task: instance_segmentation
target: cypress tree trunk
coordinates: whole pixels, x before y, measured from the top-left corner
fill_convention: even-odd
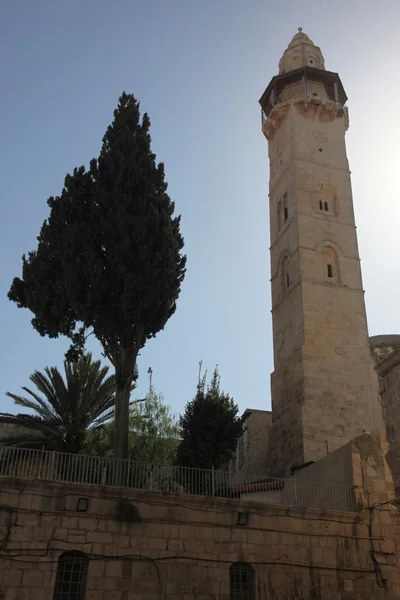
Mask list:
[[[120,348],[119,353],[120,362],[115,366],[116,378],[115,411],[115,425],[114,456],[115,458],[128,460],[129,456],[129,416],[130,396],[133,380],[137,378],[136,364],[136,360],[139,350],[139,346],[130,351]]]
[[[117,385],[115,399],[115,427],[114,454],[115,458],[122,459],[128,459],[129,455],[128,439],[129,427],[129,410],[130,390],[131,384],[127,380],[124,385]]]

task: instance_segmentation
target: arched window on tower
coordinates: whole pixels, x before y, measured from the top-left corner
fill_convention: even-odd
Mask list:
[[[323,279],[328,282],[333,282],[340,283],[340,276],[339,261],[337,253],[331,246],[324,246],[320,254],[321,268]]]
[[[283,197],[283,210],[284,222],[286,223],[288,219],[288,200],[287,193],[285,193]]]
[[[58,562],[53,600],[84,600],[89,559],[84,553],[77,551],[67,551],[60,555]]]
[[[282,294],[285,294],[288,289],[289,288],[291,283],[290,279],[289,264],[289,258],[286,254],[282,259],[281,264],[281,286]]]
[[[229,600],[255,600],[256,597],[255,592],[255,570],[247,563],[239,562],[237,563],[233,563],[230,567],[230,589]]]

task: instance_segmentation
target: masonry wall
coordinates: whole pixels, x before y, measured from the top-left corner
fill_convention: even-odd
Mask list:
[[[382,563],[380,576],[384,583],[382,588],[371,555],[370,523],[369,512],[352,513],[339,511],[303,510],[232,500],[132,491],[95,486],[70,485],[2,479],[0,491],[0,598],[7,600],[52,600],[58,558],[65,550],[80,550],[90,557],[85,600],[157,600],[161,599],[204,600],[229,600],[229,566],[236,561],[246,561],[256,572],[257,599],[287,600],[291,599],[358,600],[377,598],[400,599],[399,572],[395,564],[396,549],[391,530],[391,510],[379,511],[373,523],[377,556]],[[121,522],[116,517],[116,506],[123,497],[138,508],[143,521],[135,523]],[[78,497],[89,497],[88,513],[75,512]],[[237,525],[238,511],[249,512],[248,525]]]
[[[297,100],[276,104],[262,127],[268,141],[270,165],[269,201],[270,205],[272,314],[274,350],[274,372],[271,378],[273,420],[269,440],[270,473],[286,476],[291,468],[319,459],[366,431],[382,427],[383,423],[378,399],[377,380],[369,351],[367,326],[349,171],[345,145],[345,132],[348,125],[346,114],[334,103],[300,96]]]
[[[400,495],[400,336],[378,336],[371,338],[372,352],[375,361],[376,369],[379,379],[379,390],[383,415],[389,446],[386,458],[391,470],[397,495]]]
[[[272,412],[255,410],[253,413],[250,408],[249,413],[243,424],[244,454],[243,456],[244,460],[242,466],[238,464],[238,468],[243,476],[251,475],[264,474],[268,474],[268,456],[269,436],[270,426],[272,422]]]
[[[348,443],[335,451],[306,468],[300,470],[295,473],[295,478],[301,481],[305,481],[323,483],[327,482],[331,484],[351,486],[353,482],[352,461],[352,444]]]
[[[267,425],[254,436],[247,445],[245,451],[244,463],[242,471],[247,474],[268,474],[268,453],[269,439],[270,425]]]

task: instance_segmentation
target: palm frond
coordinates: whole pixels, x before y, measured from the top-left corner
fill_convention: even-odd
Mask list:
[[[30,410],[35,414],[23,414],[13,415],[6,413],[0,413],[0,423],[6,423],[25,428],[26,434],[11,439],[8,445],[31,444],[33,431],[46,440],[44,444],[68,452],[79,452],[87,431],[90,427],[96,429],[111,419],[114,413],[116,384],[114,376],[108,376],[108,367],[102,367],[100,361],[93,361],[92,356],[89,352],[75,363],[64,361],[65,380],[56,367],[45,367],[44,372],[36,371],[29,377],[39,393],[26,388],[22,388],[30,397],[21,396],[7,392],[7,396],[13,399],[15,404]],[[0,444],[6,443],[0,440]]]

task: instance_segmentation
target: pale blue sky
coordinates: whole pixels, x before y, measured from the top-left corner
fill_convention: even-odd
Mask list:
[[[21,273],[21,255],[34,248],[41,223],[48,213],[47,198],[60,193],[65,173],[96,156],[121,91],[133,92],[151,117],[153,148],[165,165],[170,194],[182,216],[182,232],[185,237],[188,269],[177,311],[162,333],[148,343],[140,358],[139,395],[147,389],[147,367],[153,367],[155,386],[178,413],[194,393],[199,359],[210,371],[218,362],[224,387],[241,407],[270,408],[270,373],[273,369],[269,279],[268,164],[266,141],[260,131],[259,97],[277,69],[277,62],[299,25],[322,50],[328,69],[339,73],[349,98],[351,124],[347,138],[370,333],[400,333],[398,265],[400,220],[398,174],[399,99],[400,5],[399,0],[273,1],[266,0],[15,0],[1,3],[0,16],[1,90],[0,100],[1,180],[1,335],[0,390],[18,392],[33,370],[48,365],[61,365],[68,342],[43,339],[31,328],[29,311],[19,309],[5,298],[13,277]],[[12,409],[12,403],[3,395],[1,410]],[[99,357],[101,348],[91,340],[89,347]]]

